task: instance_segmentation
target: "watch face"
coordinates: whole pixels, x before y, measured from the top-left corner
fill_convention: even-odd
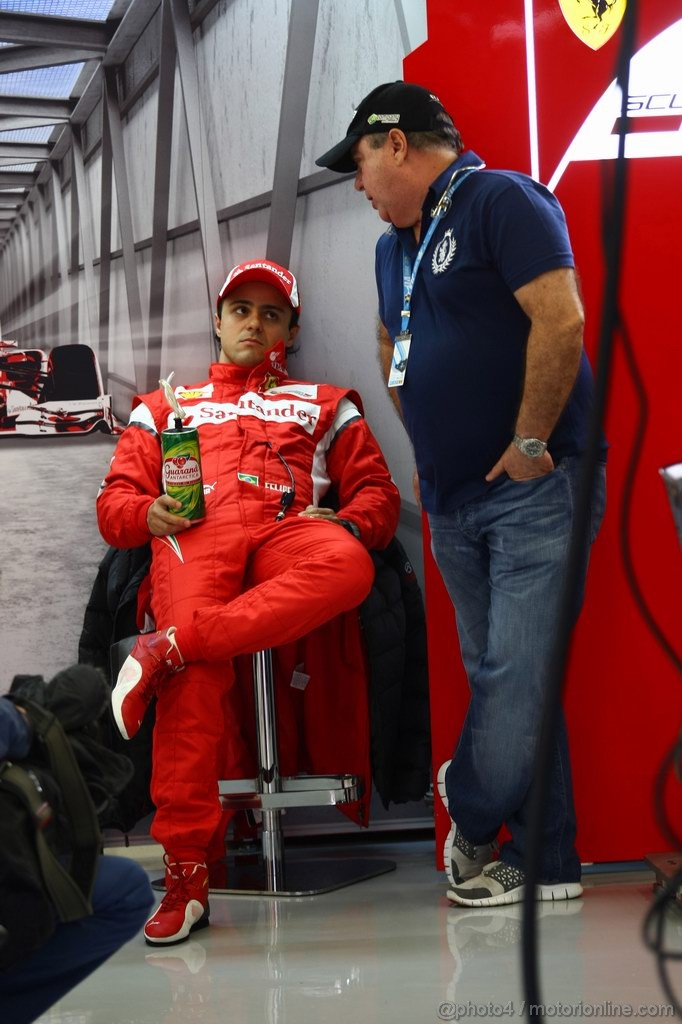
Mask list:
[[[538,457],[542,455],[545,449],[543,444],[537,440],[529,440],[525,442],[524,447],[527,455],[534,457]]]
[[[538,439],[534,438],[515,438],[514,442],[519,449],[526,457],[537,458],[542,456],[546,450],[547,444]]]

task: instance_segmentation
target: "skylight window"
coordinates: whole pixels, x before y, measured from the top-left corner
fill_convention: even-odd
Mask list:
[[[82,62],[23,71],[0,74],[0,94],[52,98],[68,98],[83,66]]]
[[[0,131],[0,142],[10,143],[11,142],[47,143],[54,129],[54,125],[46,125],[33,128],[19,129],[13,129],[5,131]]]
[[[0,12],[24,13],[47,16],[56,16],[69,17],[90,20],[106,20],[113,4],[113,0],[0,0]]]

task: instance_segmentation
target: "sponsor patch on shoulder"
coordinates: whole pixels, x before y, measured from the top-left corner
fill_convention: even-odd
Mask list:
[[[187,389],[183,387],[179,387],[175,389],[175,394],[178,399],[183,400],[195,400],[204,397],[210,397],[213,393],[213,384],[210,383],[201,388]]]
[[[287,383],[281,386],[270,388],[267,395],[288,394],[292,394],[298,397],[313,399],[317,398],[318,392],[318,386],[314,384],[303,384]]]

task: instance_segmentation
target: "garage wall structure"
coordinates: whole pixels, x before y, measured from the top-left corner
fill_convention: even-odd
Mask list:
[[[376,307],[371,254],[382,224],[353,192],[352,181],[315,168],[314,160],[342,131],[359,99],[379,82],[401,77],[403,55],[425,37],[424,3],[393,0],[224,0],[195,3],[190,0],[134,0],[112,6],[122,17],[110,25],[111,41],[101,59],[85,63],[66,123],[54,129],[49,155],[0,244],[0,320],[3,336],[17,339],[26,348],[85,341],[95,349],[118,416],[125,420],[133,392],[155,386],[158,376],[174,370],[178,379],[200,378],[213,354],[210,309],[227,267],[261,253],[292,265],[300,280],[304,304],[301,350],[293,372],[362,387],[370,418],[410,505],[411,454],[386,397],[375,364],[373,330]]]
[[[381,381],[376,356],[373,249],[383,227],[348,179],[316,168],[313,160],[341,135],[360,99],[377,84],[402,77],[402,58],[427,37],[424,0],[0,0],[0,337],[46,353],[59,344],[88,344],[98,357],[105,391],[121,424],[126,422],[132,397],[174,371],[177,382],[202,380],[215,353],[211,318],[216,294],[232,264],[264,254],[295,269],[301,288],[304,314],[292,374],[356,387],[404,498],[399,534],[420,575],[422,570],[421,521],[411,492],[412,452]],[[76,660],[85,607],[105,548],[94,518],[95,495],[113,452],[115,437],[99,434],[88,437],[0,437],[0,459],[8,495],[5,520],[13,537],[12,557],[0,563],[1,693],[17,673],[51,675]],[[61,68],[60,87],[51,78]]]
[[[86,343],[95,350],[116,415],[125,423],[133,393],[153,387],[172,370],[178,380],[201,380],[214,353],[211,319],[214,298],[230,265],[264,253],[295,268],[301,286],[304,314],[293,373],[360,388],[369,418],[405,497],[401,536],[417,566],[421,565],[420,523],[411,493],[411,451],[382,385],[376,361],[373,247],[383,225],[354,192],[352,181],[316,168],[313,161],[345,128],[359,99],[379,82],[401,77],[403,56],[426,37],[425,4],[395,0],[122,0],[60,5],[98,10],[100,20],[26,15],[39,7],[5,0],[0,5],[0,38],[14,44],[0,50],[0,147],[7,127],[17,130],[48,121],[41,160],[0,169],[0,201],[14,207],[0,223],[0,322],[3,337],[15,339],[20,347],[50,349],[57,344]],[[41,47],[47,60],[86,56],[69,98],[2,96],[4,72]],[[63,642],[54,656],[63,661],[73,657],[73,636],[80,617],[67,608]],[[83,477],[72,501],[92,502],[100,473],[95,481]],[[89,548],[102,555],[96,532],[78,550],[90,569]],[[0,456],[10,457],[7,441]]]

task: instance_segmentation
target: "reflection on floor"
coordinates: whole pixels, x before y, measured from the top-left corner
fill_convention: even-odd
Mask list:
[[[324,895],[305,898],[211,897],[211,926],[183,945],[162,950],[146,947],[141,937],[131,942],[94,975],[40,1019],[40,1024],[316,1024],[417,1024],[447,1020],[522,1020],[526,1016],[520,970],[522,906],[489,910],[469,910],[452,906],[446,899],[444,875],[435,869],[432,841],[363,845],[359,855],[395,859],[397,871]],[[584,899],[540,907],[541,986],[547,1017],[582,1018],[672,1017],[657,975],[654,959],[641,942],[641,924],[652,897],[652,875],[644,872],[621,876],[587,875]],[[682,947],[682,914],[674,909],[667,925],[670,943]],[[345,848],[340,855],[353,856],[354,850]]]

